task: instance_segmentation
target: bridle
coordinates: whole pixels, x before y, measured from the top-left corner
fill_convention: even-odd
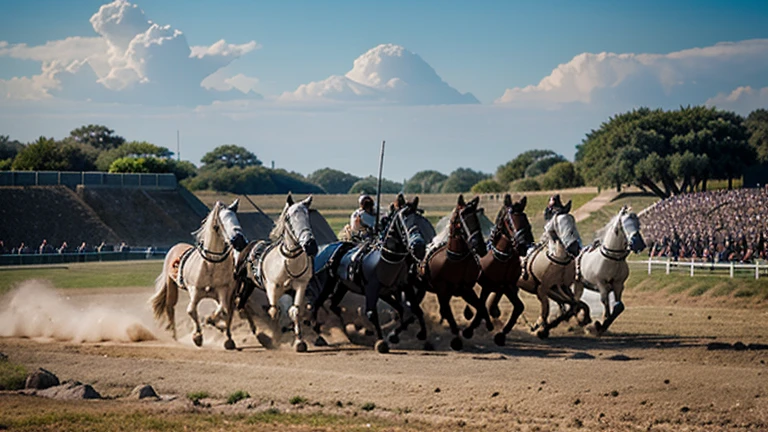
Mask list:
[[[227,259],[232,249],[231,240],[225,240],[225,246],[223,251],[214,251],[206,248],[203,241],[198,241],[195,247],[196,249],[204,260],[211,263],[220,263]],[[217,235],[220,235],[220,224],[219,213],[221,209],[216,212],[213,228]]]
[[[472,253],[471,244],[472,239],[483,233],[478,223],[477,229],[473,232],[468,225],[462,211],[467,207],[461,210],[457,209],[454,217],[451,222],[453,228],[451,232],[452,234],[451,238],[461,238],[467,246],[468,252],[462,255],[451,251],[450,249],[446,248],[447,255],[453,260],[461,260]],[[478,212],[476,208],[472,213]],[[458,237],[454,234],[458,232]]]
[[[400,240],[406,248],[406,252],[399,252],[387,248],[386,241],[381,241],[381,251],[382,249],[381,259],[388,263],[393,264],[402,261],[406,256],[410,256],[417,261],[420,261],[415,255],[410,243],[411,234],[419,234],[419,229],[417,223],[409,228],[406,223],[404,214],[408,207],[407,205],[393,214],[393,220],[388,229],[384,239],[389,237],[393,227],[400,237]],[[388,259],[385,254],[392,256],[392,259]]]
[[[293,274],[288,267],[288,259],[295,259],[304,253],[304,249],[299,240],[303,233],[308,232],[311,236],[313,235],[310,227],[305,227],[300,231],[298,235],[295,235],[293,226],[291,222],[290,213],[286,212],[284,219],[284,226],[278,250],[283,257],[287,259],[284,262],[284,267],[287,274],[292,278],[297,279],[303,276],[309,270],[310,264],[310,259],[307,254],[304,268],[297,274]],[[287,245],[283,238],[286,232],[295,245],[292,249],[287,249]]]
[[[514,209],[506,207],[502,210],[504,214],[499,220],[494,228],[493,239],[498,235],[506,237],[509,241],[508,249],[516,250],[520,243],[517,237],[524,236],[531,228],[530,223],[517,230],[512,215],[517,214],[524,215],[523,212],[514,211]],[[497,260],[504,262],[507,261],[512,257],[512,252],[502,251],[497,248],[494,241],[491,241],[490,244],[492,252]]]

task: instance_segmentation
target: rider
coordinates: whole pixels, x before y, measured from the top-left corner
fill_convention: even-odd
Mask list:
[[[350,218],[350,227],[352,234],[352,241],[358,244],[358,249],[351,258],[348,271],[350,279],[354,279],[359,271],[360,265],[363,257],[372,243],[377,231],[374,204],[374,200],[368,194],[364,194],[359,197],[359,208],[354,211]]]

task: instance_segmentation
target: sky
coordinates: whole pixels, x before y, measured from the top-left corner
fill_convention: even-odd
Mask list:
[[[525,149],[549,148],[571,159],[584,136],[614,114],[642,106],[667,109],[704,104],[745,114],[768,103],[768,1],[654,1],[636,2],[580,1],[334,1],[162,0],[130,2],[27,0],[0,3],[0,133],[28,142],[42,135],[62,138],[81,124],[103,123],[130,140],[144,140],[176,150],[176,130],[181,136],[181,158],[198,164],[203,154],[224,143],[246,147],[267,164],[305,174],[327,166],[362,176],[376,174],[380,141],[387,140],[384,175],[399,182],[420,170],[433,169],[448,173],[461,166],[490,173]]]

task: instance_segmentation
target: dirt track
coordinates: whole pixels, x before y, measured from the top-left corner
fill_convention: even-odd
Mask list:
[[[293,409],[286,401],[295,395],[323,404],[323,412],[344,413],[366,402],[375,402],[377,414],[391,418],[420,420],[449,429],[483,428],[493,430],[768,430],[768,350],[708,350],[711,342],[768,344],[768,313],[763,309],[745,310],[674,306],[639,306],[643,299],[630,296],[624,300],[628,307],[609,334],[599,339],[559,329],[545,342],[524,333],[522,323],[509,337],[507,347],[497,348],[487,332],[481,330],[460,354],[447,350],[446,332],[438,327],[431,333],[441,335],[435,352],[395,347],[392,354],[380,355],[367,348],[347,344],[325,348],[310,348],[309,354],[295,354],[288,346],[268,352],[240,326],[236,339],[241,351],[225,352],[214,330],[207,331],[204,349],[194,348],[186,335],[177,343],[151,327],[162,339],[137,343],[119,342],[79,343],[9,337],[0,339],[0,351],[29,368],[45,367],[64,379],[75,379],[91,384],[105,396],[123,397],[137,384],[150,383],[162,394],[184,395],[201,389],[221,398],[238,389],[247,390],[254,399]],[[147,323],[149,312],[143,309],[150,292],[146,289],[67,291],[70,301],[82,306],[109,305],[116,311],[130,311],[141,323]],[[537,307],[526,294],[526,317],[533,320]],[[403,345],[417,348],[410,330]],[[187,320],[180,313],[177,321]],[[345,406],[337,409],[336,400]]]

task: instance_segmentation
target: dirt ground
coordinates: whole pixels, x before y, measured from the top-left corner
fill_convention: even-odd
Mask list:
[[[181,331],[178,343],[154,326],[147,303],[151,288],[56,291],[38,286],[32,298],[4,299],[5,312],[0,317],[0,352],[31,370],[41,366],[64,378],[92,384],[104,397],[125,398],[137,384],[150,384],[162,395],[177,395],[176,405],[190,392],[207,391],[216,402],[236,390],[247,390],[255,404],[229,406],[228,410],[245,412],[262,403],[297,412],[302,410],[345,415],[369,401],[377,407],[370,414],[401,422],[413,421],[444,430],[558,430],[663,431],[768,430],[768,349],[768,309],[724,307],[717,304],[666,305],[658,298],[629,295],[625,297],[626,310],[608,334],[598,338],[562,326],[547,340],[540,340],[527,333],[522,319],[503,347],[494,346],[491,334],[481,329],[460,353],[448,349],[449,335],[443,327],[432,322],[430,336],[437,349],[425,352],[411,328],[389,355],[376,354],[371,347],[349,344],[336,327],[330,338],[335,344],[297,355],[287,343],[277,350],[264,350],[239,318],[235,335],[239,350],[226,352],[216,329],[206,329],[203,349],[192,346],[186,315],[182,311],[188,297],[183,293],[177,319]],[[522,293],[527,306],[525,317],[534,322],[538,307],[532,297]],[[130,342],[138,327],[147,330],[139,334],[156,336],[155,340]],[[7,393],[0,396],[0,408],[19,402]],[[160,401],[142,405],[148,410],[164,404],[172,411],[174,402]],[[302,396],[308,403],[295,407],[287,402],[293,397]],[[742,342],[746,349],[714,349],[731,343]],[[8,312],[26,302],[36,303],[34,308]],[[461,302],[454,303],[460,325],[467,324],[460,315]],[[307,332],[309,343],[315,334]]]

